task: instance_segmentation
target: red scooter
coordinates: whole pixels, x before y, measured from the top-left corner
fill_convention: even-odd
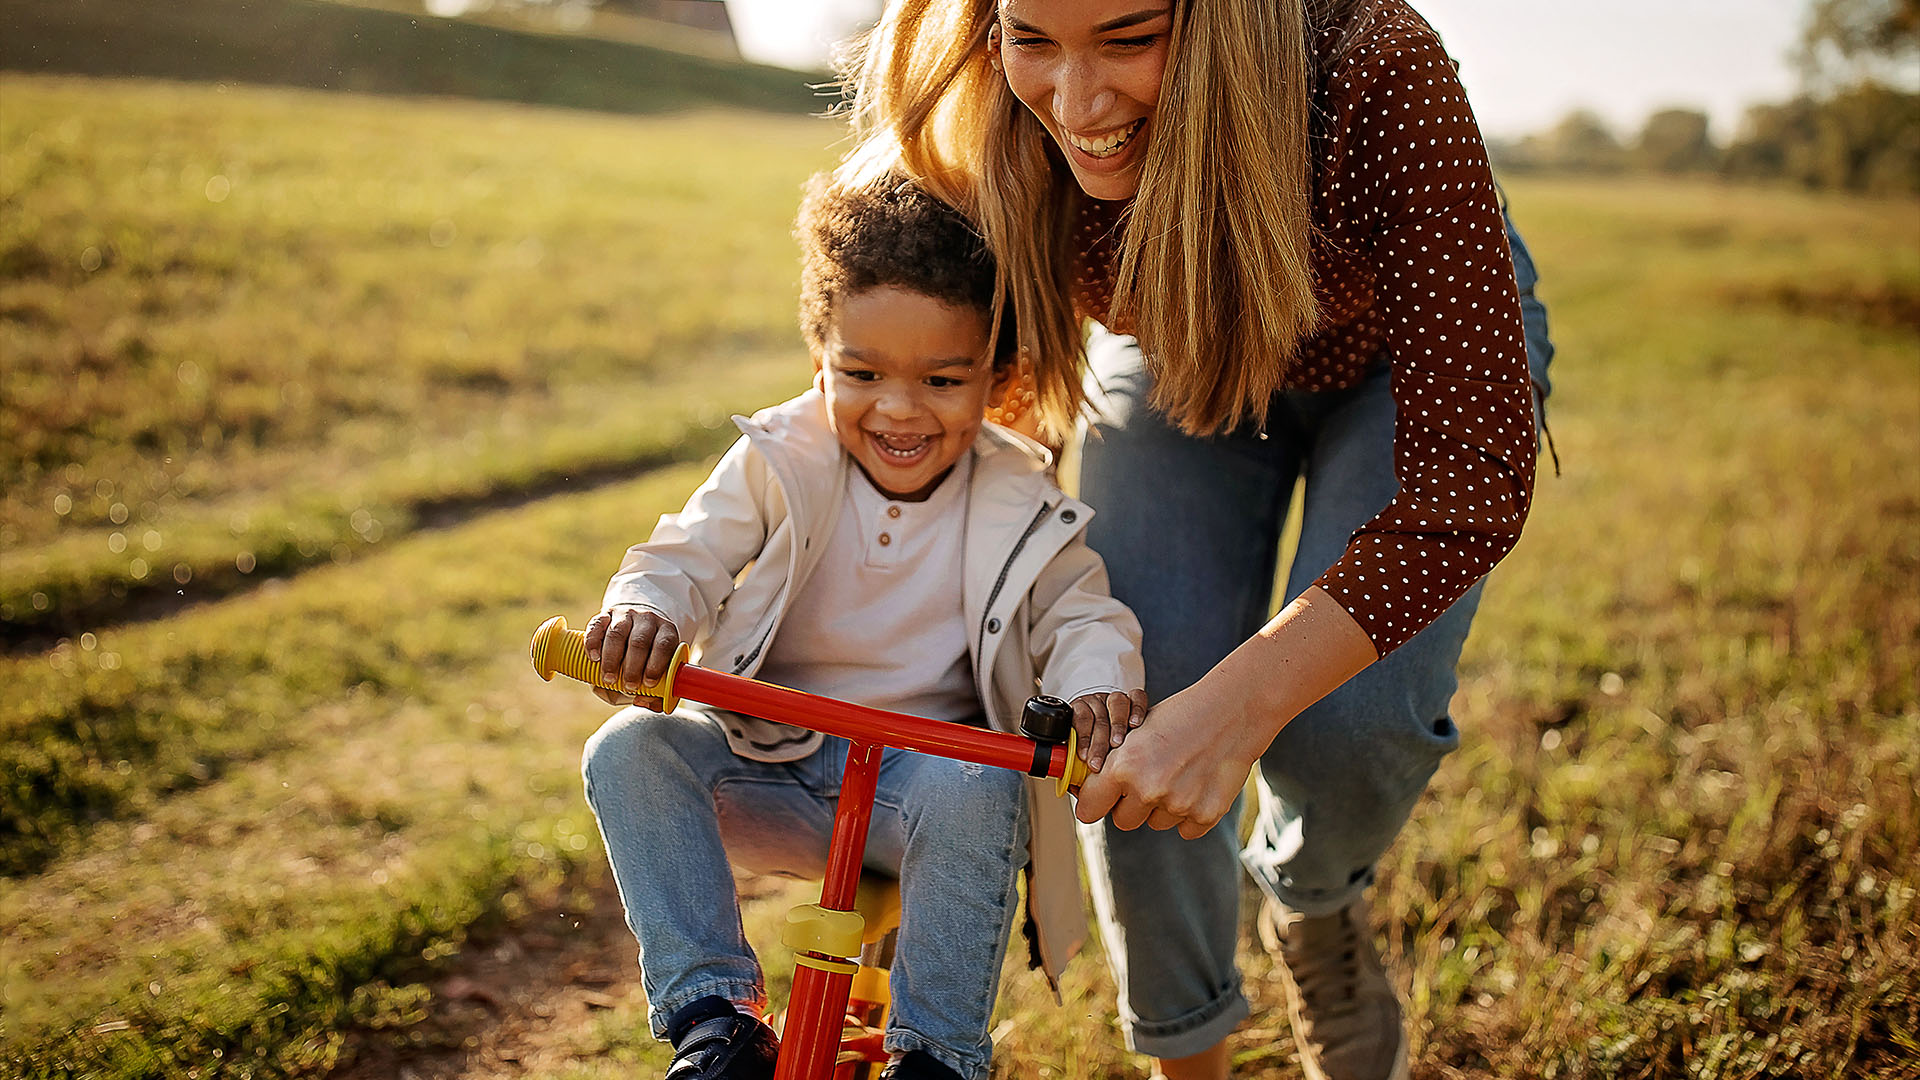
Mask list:
[[[1056,698],[1036,697],[1027,702],[1017,735],[875,709],[707,669],[687,662],[690,647],[682,642],[665,677],[640,691],[653,707],[670,713],[683,698],[740,713],[843,737],[850,743],[819,902],[790,910],[782,942],[795,951],[795,971],[774,1080],[850,1080],[869,1063],[886,1060],[874,1030],[846,1024],[851,999],[858,1009],[885,1006],[884,972],[862,967],[856,960],[870,934],[856,901],[882,750],[887,747],[947,757],[1056,779],[1055,792],[1063,796],[1084,781],[1088,767],[1078,756],[1070,706]],[[557,616],[540,625],[532,640],[532,665],[544,680],[558,673],[597,687],[626,692],[602,679],[600,664],[587,658],[583,635]]]

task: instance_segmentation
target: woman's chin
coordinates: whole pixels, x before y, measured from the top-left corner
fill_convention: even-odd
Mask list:
[[[1080,154],[1068,154],[1069,169],[1084,193],[1090,198],[1107,201],[1131,200],[1138,191],[1140,176],[1140,157],[1136,154],[1125,155],[1132,160],[1117,168],[1106,168],[1084,162]]]
[[[1138,170],[1131,170],[1127,173],[1117,176],[1088,176],[1076,174],[1084,194],[1093,199],[1104,201],[1122,201],[1131,199],[1138,193]]]

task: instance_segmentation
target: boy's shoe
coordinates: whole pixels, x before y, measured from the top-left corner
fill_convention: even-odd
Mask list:
[[[890,1062],[881,1075],[881,1080],[963,1080],[957,1072],[924,1051],[915,1049]]]
[[[1365,900],[1358,897],[1343,910],[1323,917],[1305,917],[1266,900],[1259,915],[1261,942],[1277,959],[1286,994],[1292,1030],[1307,1080],[1407,1080],[1409,1070],[1402,1006],[1375,949]]]
[[[738,1012],[729,1001],[708,996],[678,1010],[668,1022],[668,1036],[677,1050],[664,1080],[773,1080],[778,1050],[778,1040],[771,1028],[756,1018]]]

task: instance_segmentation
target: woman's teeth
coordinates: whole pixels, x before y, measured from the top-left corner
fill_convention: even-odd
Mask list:
[[[1144,117],[1124,127],[1097,138],[1087,138],[1068,132],[1065,137],[1071,145],[1090,156],[1100,158],[1112,156],[1125,147],[1145,123]]]

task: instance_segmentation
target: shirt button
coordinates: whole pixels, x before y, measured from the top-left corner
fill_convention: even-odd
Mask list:
[[[878,543],[883,546],[888,546],[891,542],[891,538],[889,533],[884,532],[878,535]]]
[[[890,518],[899,518],[901,514],[901,509],[897,506],[888,506],[887,513]]]
[[[1077,512],[1071,509],[1062,510],[1060,517],[1063,522],[1070,524],[1077,520]]]

